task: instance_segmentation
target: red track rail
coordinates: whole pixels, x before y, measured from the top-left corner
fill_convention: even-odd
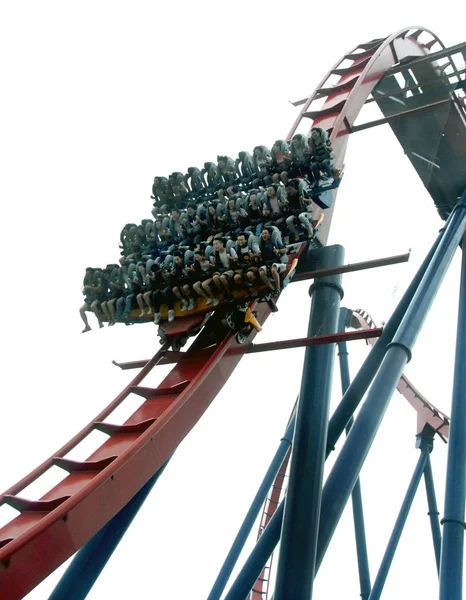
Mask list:
[[[168,458],[202,415],[232,373],[243,354],[229,352],[236,344],[233,334],[227,335],[224,340],[200,353],[194,354],[202,345],[202,331],[189,358],[188,350],[186,358],[178,363],[157,389],[138,387],[144,376],[163,358],[164,348],[147,364],[133,382],[96,419],[52,457],[0,497],[0,504],[9,503],[21,513],[0,530],[0,597],[13,600],[24,596],[85,543],[127,503]],[[424,55],[440,42],[432,33],[427,43],[420,43],[418,39],[425,30],[416,28],[403,30],[387,38],[359,45],[337,63],[306,102],[288,137],[292,136],[303,116],[314,119],[314,125],[331,130],[331,138],[336,154],[336,167],[342,166],[351,127],[370,93],[390,67],[405,57]],[[17,495],[53,465],[58,465],[70,473],[67,477],[41,498],[33,501],[21,498]],[[108,440],[84,462],[68,461],[65,455],[93,430],[103,431],[109,435]],[[147,399],[123,426],[101,422],[132,392],[141,395]],[[327,242],[333,208],[328,211],[319,235],[321,243]],[[259,321],[263,324],[270,312],[269,306],[263,304],[258,307]],[[314,99],[327,97],[323,107],[317,111],[308,111]],[[340,78],[334,87],[328,81],[335,75]],[[344,60],[352,62],[350,66],[341,65]],[[410,386],[415,397],[421,396]]]
[[[327,74],[316,89],[304,103],[299,115],[287,137],[287,141],[292,138],[303,118],[313,119],[312,127],[321,127],[330,132],[330,139],[335,152],[335,168],[343,167],[346,148],[352,127],[372,91],[390,68],[405,58],[423,56],[433,49],[444,49],[445,47],[433,33],[423,28],[414,27],[401,30],[384,39],[379,39],[358,45],[342,58]],[[327,242],[336,201],[326,212],[325,219],[321,226],[318,237],[324,246]],[[327,97],[323,106],[319,110],[311,111],[313,101]],[[423,34],[429,35],[429,42],[419,43],[419,37]],[[339,76],[339,80],[334,84],[330,83],[335,76]],[[334,190],[335,201],[338,188]],[[347,62],[352,62],[348,67]]]
[[[115,516],[165,462],[200,418],[230,376],[243,355],[233,333],[229,334],[219,343],[198,351],[203,335],[202,331],[193,346],[156,389],[138,386],[155,365],[162,362],[167,349],[163,347],[115,400],[72,440],[30,474],[0,496],[0,504],[8,504],[19,510],[21,514],[0,529],[0,597],[13,600],[24,596],[82,546],[114,516]],[[38,500],[24,499],[17,495],[54,465],[58,465],[70,474]],[[84,462],[70,461],[65,455],[95,429],[109,434],[109,439]],[[103,421],[131,392],[147,398],[137,411],[122,425],[114,425]],[[266,302],[256,306],[259,321],[263,324],[271,312]],[[228,352],[234,348],[241,351]]]

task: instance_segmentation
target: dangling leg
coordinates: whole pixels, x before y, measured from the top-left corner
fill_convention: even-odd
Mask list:
[[[99,327],[101,328],[104,326],[102,322],[102,314],[99,308],[99,302],[100,301],[96,300],[91,304],[91,309],[94,313],[98,321]]]
[[[81,332],[83,333],[87,332],[91,330],[91,328],[89,325],[86,313],[86,311],[89,311],[90,309],[89,305],[85,302],[82,307],[79,309],[80,315],[84,323],[85,327],[83,331]]]

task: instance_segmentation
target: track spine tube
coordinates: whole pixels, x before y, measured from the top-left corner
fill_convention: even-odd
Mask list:
[[[160,476],[168,464],[170,458],[113,519],[108,522],[101,530],[78,551],[53,591],[48,600],[84,600],[87,596],[129,527]]]
[[[322,501],[322,510],[318,544],[317,569],[320,565],[348,499],[352,491],[395,389],[404,369],[412,354],[412,347],[459,243],[462,239],[466,223],[466,203],[463,199],[454,210],[441,240],[412,300],[392,343],[388,347],[384,358],[361,409],[324,486]],[[407,318],[411,314],[413,321]]]
[[[447,468],[444,517],[442,521],[443,529],[440,570],[440,600],[460,600],[463,596],[462,589],[465,516],[466,464],[466,233],[462,244],[463,252],[462,261],[455,363]],[[466,190],[462,198],[463,204],[466,204]]]
[[[245,544],[261,508],[265,501],[268,493],[292,443],[296,417],[296,413],[294,413],[270,465],[233,543],[220,571],[209,595],[207,600],[219,600],[227,584],[236,563]]]
[[[351,417],[357,408],[378,370],[385,354],[386,348],[391,341],[398,328],[405,313],[444,235],[446,224],[440,231],[435,242],[411,282],[393,313],[384,327],[382,335],[373,347],[351,383],[329,421],[328,431],[327,456],[333,450]]]
[[[432,534],[435,557],[436,561],[437,571],[439,574],[440,565],[441,543],[441,532],[439,518],[439,513],[437,504],[431,463],[429,454],[424,471],[424,476],[428,506],[428,513],[430,521]]]
[[[405,524],[426,465],[429,454],[429,442],[422,440],[421,445],[421,452],[397,518],[378,572],[370,595],[368,600],[379,600],[394,556]]]
[[[288,490],[286,495],[274,600],[310,600],[312,596],[321,504],[323,474],[326,455],[327,432],[335,353],[335,344],[309,346],[305,354],[301,387],[297,411],[295,432],[291,460]],[[309,290],[312,300],[312,304],[307,337],[337,333],[340,302],[343,296],[341,285],[341,275],[318,278]],[[343,246],[335,245],[312,252],[320,268],[331,268],[344,264]]]
[[[368,600],[371,590],[371,585],[367,545],[365,529],[364,516],[360,478],[358,478],[352,493],[352,505],[358,567],[360,586],[360,596],[362,600]],[[342,392],[344,394],[350,384],[349,355],[346,342],[338,342],[338,352]],[[341,308],[339,320],[339,332],[344,332],[346,324],[352,313],[349,309]],[[346,427],[346,432],[348,435],[354,421],[352,416]]]

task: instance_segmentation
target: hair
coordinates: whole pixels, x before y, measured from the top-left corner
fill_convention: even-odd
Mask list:
[[[295,190],[299,190],[299,183],[300,183],[298,179],[291,179],[287,182],[285,187],[291,187],[295,189]]]
[[[194,251],[194,255],[198,255],[203,256],[205,255],[204,251],[201,249],[197,249]]]
[[[220,242],[225,246],[226,241],[224,237],[220,236],[216,236],[213,241],[214,243],[216,240]]]
[[[173,254],[174,257],[177,257],[184,258],[184,257],[183,253],[179,250],[176,250]]]
[[[240,231],[239,233],[238,231],[237,238],[241,236],[245,237],[246,239],[247,237],[246,232],[244,231]]]

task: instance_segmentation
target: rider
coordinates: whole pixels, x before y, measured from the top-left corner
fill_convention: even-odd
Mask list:
[[[313,237],[314,231],[312,224],[313,220],[313,208],[311,199],[304,180],[292,179],[287,182],[286,188],[288,204],[291,215],[286,220],[286,224],[289,230],[293,234],[295,242],[299,240],[299,234],[295,222],[297,217],[307,232],[309,237]]]
[[[319,127],[313,127],[311,130],[311,136],[309,143],[311,154],[311,162],[310,164],[316,184],[331,184],[334,180],[333,176],[335,151],[334,153],[326,131]],[[322,181],[321,172],[322,172],[326,175],[326,179]]]
[[[274,230],[270,227],[265,227],[261,234],[260,247],[260,259],[259,276],[262,281],[274,294],[278,294],[280,290],[280,275],[286,271],[287,264],[280,262],[280,257],[286,254],[287,250],[278,236],[273,241],[273,236]],[[270,277],[274,279],[274,284],[270,281]]]
[[[255,241],[252,242],[251,247],[249,247],[247,234],[242,231],[238,233],[235,249],[237,257],[232,259],[235,264],[234,277],[234,283],[239,286],[240,286],[244,283],[252,285],[256,279],[258,270],[254,263],[255,259],[260,256],[260,251],[258,243]]]

